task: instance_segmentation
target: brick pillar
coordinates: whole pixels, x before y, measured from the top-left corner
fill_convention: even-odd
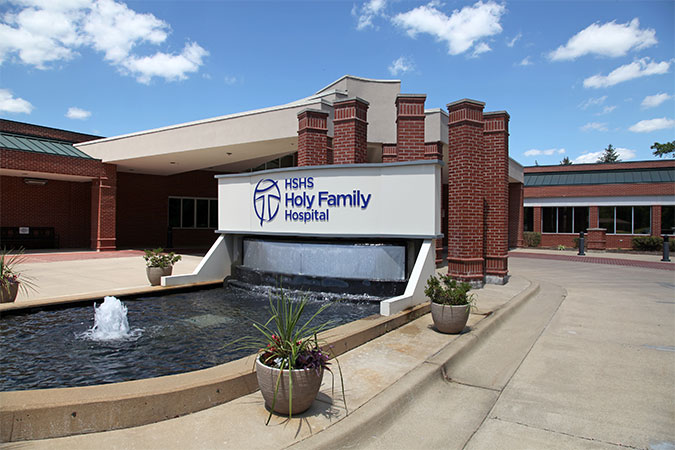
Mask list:
[[[454,278],[477,285],[482,285],[484,281],[483,237],[484,233],[483,135],[484,126],[483,119],[484,103],[472,100],[464,99],[447,105],[449,113],[449,124],[448,199],[448,273]]]
[[[418,94],[398,94],[395,102],[397,113],[397,149],[398,161],[405,161],[420,160],[424,159],[425,153],[425,121],[424,104],[426,99],[426,95]]]
[[[542,231],[542,208],[538,206],[537,207],[533,207],[533,231],[536,232],[541,233]]]
[[[424,158],[426,160],[443,160],[443,145],[442,141],[438,141],[434,142],[425,143]]]
[[[589,227],[587,228],[595,228],[599,227],[599,207],[597,206],[590,206],[589,209]]]
[[[367,163],[367,111],[369,103],[361,98],[355,97],[334,102],[334,127],[333,150],[334,164],[342,164],[363,163]]]
[[[388,143],[387,144],[383,144],[382,149],[382,163],[391,163],[397,161],[397,149],[396,144]]]
[[[606,228],[588,228],[587,249],[592,250],[606,250]]]
[[[328,112],[310,108],[302,110],[298,114],[298,166],[312,166],[329,164],[328,154],[327,129]]]
[[[328,164],[332,164],[334,163],[333,150],[333,138],[329,136],[328,138],[327,136],[327,158]]]
[[[524,187],[523,183],[509,183],[509,248],[523,247],[524,212],[523,195],[524,191]]]
[[[100,176],[92,181],[91,208],[91,248],[100,251],[116,249],[116,166],[112,164],[103,164]],[[142,228],[137,231],[142,234]]]
[[[486,281],[495,284],[503,284],[507,281],[508,270],[509,190],[508,131],[509,115],[504,111],[483,113],[484,123],[484,194],[487,207],[485,213],[485,265]]]
[[[652,215],[651,213],[652,220],[651,223],[651,236],[661,236],[662,220],[662,209],[661,205],[653,205],[651,208]]]

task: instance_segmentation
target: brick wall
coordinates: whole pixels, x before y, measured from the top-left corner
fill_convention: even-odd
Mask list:
[[[117,248],[135,247],[140,248],[154,248],[159,246],[166,247],[168,226],[168,197],[192,197],[217,198],[217,183],[214,178],[215,172],[195,171],[171,176],[160,176],[124,173],[118,173],[117,194]],[[173,244],[174,248],[187,247],[209,247],[217,237],[213,229],[173,229]]]
[[[523,183],[509,183],[509,248],[522,247],[523,245],[524,210],[523,205]]]
[[[575,164],[564,166],[559,165],[549,166],[533,166],[524,168],[524,174],[535,173],[564,172],[591,171],[614,169],[637,169],[654,168],[675,167],[675,160],[654,160],[652,161],[618,162],[619,163],[589,164]]]
[[[100,136],[86,134],[69,131],[23,123],[4,119],[0,119],[0,132],[4,132],[31,136],[57,140],[73,143],[83,142],[100,139]]]
[[[367,116],[368,102],[362,99],[355,97],[334,102],[334,113],[333,160],[333,164],[342,164],[363,163],[367,163]]]
[[[525,199],[532,198],[554,198],[577,197],[610,196],[634,196],[657,195],[675,195],[675,187],[673,183],[633,183],[631,184],[612,184],[590,185],[553,186],[531,187],[525,187]]]
[[[59,246],[65,248],[89,248],[89,214],[91,186],[91,182],[77,182],[50,180],[43,186],[25,184],[22,177],[0,176],[0,227],[53,227],[59,238]],[[0,241],[0,249],[4,245]]]
[[[15,170],[79,176],[88,177],[94,177],[98,176],[102,168],[102,164],[100,160],[58,155],[53,155],[34,152],[4,149],[0,148],[0,168]]]

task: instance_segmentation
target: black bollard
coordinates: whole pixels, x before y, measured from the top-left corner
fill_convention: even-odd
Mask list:
[[[583,256],[585,256],[584,247],[585,247],[585,243],[584,232],[582,231],[580,231],[579,236],[579,248],[578,255]]]
[[[661,261],[665,262],[669,262],[671,261],[669,257],[669,243],[668,239],[669,237],[667,234],[663,236],[663,257]]]

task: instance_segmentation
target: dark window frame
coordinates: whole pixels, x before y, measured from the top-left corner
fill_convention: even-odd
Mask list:
[[[590,207],[586,206],[541,206],[541,226],[542,234],[578,234],[580,230],[586,232],[589,227],[590,229]],[[545,231],[544,222],[546,214],[544,210],[549,208],[554,209],[555,211],[555,231]],[[560,209],[564,210],[568,209],[571,214],[568,219],[568,221],[571,225],[572,231],[560,231],[561,227],[561,214]],[[578,221],[576,215],[579,208],[586,208],[586,228],[582,230],[575,229]]]
[[[647,236],[651,235],[652,229],[653,208],[647,205],[619,205],[617,206],[603,206],[599,207],[598,214],[599,225],[602,229],[602,224],[600,223],[602,216],[600,208],[612,208],[613,214],[612,218],[613,232],[608,227],[606,235],[626,235]],[[647,233],[635,233],[636,226],[635,208],[648,208],[649,213],[648,224],[649,224]],[[630,232],[618,232],[617,221],[617,208],[630,208],[630,213],[631,221]]]
[[[209,197],[169,196],[167,202],[167,220],[168,226],[174,229],[217,229],[218,219],[218,203],[217,198]],[[188,202],[192,201],[193,207],[192,216],[192,226],[184,226],[183,207],[184,202]],[[206,226],[198,226],[199,211],[198,210],[199,201],[206,201],[207,214],[206,215]],[[181,205],[177,215],[179,222],[178,226],[171,224],[171,200],[178,200],[178,205]]]

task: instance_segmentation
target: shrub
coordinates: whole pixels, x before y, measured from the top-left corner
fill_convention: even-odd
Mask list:
[[[444,305],[453,305],[457,306],[466,305],[471,305],[474,300],[474,296],[468,293],[471,288],[471,284],[464,282],[459,283],[448,275],[440,275],[440,280],[432,275],[427,281],[427,285],[425,289],[425,294],[432,302]]]
[[[541,243],[541,233],[537,232],[524,232],[523,235],[524,243],[525,243],[527,247],[538,247]]]
[[[181,255],[176,255],[172,252],[167,254],[163,252],[163,248],[155,248],[157,249],[150,250],[146,249],[143,257],[146,262],[146,267],[155,267],[166,268],[171,266],[182,259]]]
[[[663,249],[663,240],[661,237],[653,236],[638,236],[632,238],[632,245],[633,249],[643,251],[657,251]]]

